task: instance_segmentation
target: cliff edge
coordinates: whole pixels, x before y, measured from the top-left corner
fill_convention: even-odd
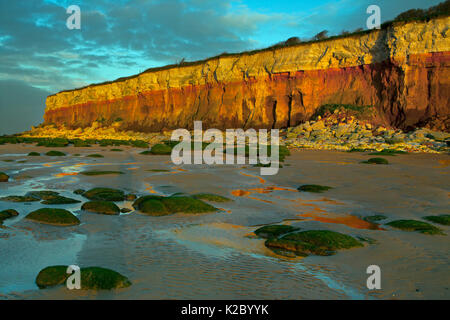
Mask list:
[[[154,132],[179,128],[193,128],[193,120],[203,120],[203,128],[272,128],[293,127],[309,119],[320,106],[327,104],[346,104],[375,107],[384,125],[406,130],[422,126],[448,132],[450,128],[449,96],[450,90],[450,42],[447,37],[449,33],[450,17],[443,17],[425,21],[395,23],[381,29],[354,35],[292,46],[217,57],[196,63],[149,70],[138,75],[106,83],[58,93],[47,98],[43,124],[63,124],[72,128],[84,128],[99,120],[109,123],[122,118],[124,129],[146,132]]]

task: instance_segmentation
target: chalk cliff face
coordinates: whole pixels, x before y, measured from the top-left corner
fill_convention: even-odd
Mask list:
[[[449,97],[450,91],[450,44],[449,37],[450,16],[425,22],[402,23],[364,34],[254,53],[215,58],[199,64],[146,72],[127,79],[59,93],[48,97],[46,102],[45,123],[65,124],[71,127],[84,127],[99,119],[111,121],[121,117],[126,128],[138,131],[160,131],[165,129],[192,128],[194,120],[202,120],[205,127],[224,128],[277,128],[296,125],[308,119],[322,104],[333,103],[376,106],[385,123],[403,129],[425,125],[448,131],[450,127]]]

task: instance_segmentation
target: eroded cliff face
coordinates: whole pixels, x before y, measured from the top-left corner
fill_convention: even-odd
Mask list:
[[[376,106],[385,124],[404,129],[416,126],[427,125],[446,132],[450,129],[449,104],[450,82],[450,42],[447,37],[449,33],[450,17],[428,21],[394,25],[386,29],[373,31],[367,34],[301,45],[256,53],[216,58],[200,64],[144,73],[130,79],[63,92],[48,97],[46,102],[45,123],[65,124],[72,127],[84,127],[99,119],[110,121],[120,118],[124,120],[125,128],[142,131],[157,131],[181,128],[193,128],[193,120],[202,120],[205,127],[224,128],[278,128],[296,125],[310,118],[314,111],[323,104],[334,103]]]

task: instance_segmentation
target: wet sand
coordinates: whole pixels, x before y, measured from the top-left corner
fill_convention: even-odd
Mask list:
[[[365,299],[450,299],[449,250],[450,227],[438,225],[447,235],[433,236],[393,229],[388,226],[370,224],[361,218],[381,213],[389,218],[383,223],[398,219],[418,219],[427,215],[450,214],[449,156],[442,154],[411,154],[388,157],[390,166],[360,164],[371,156],[358,153],[304,150],[292,152],[276,176],[259,176],[260,168],[238,165],[193,165],[173,166],[169,156],[140,156],[141,149],[122,147],[123,152],[108,151],[115,147],[67,148],[45,148],[28,145],[2,145],[0,149],[0,170],[11,176],[10,182],[0,184],[0,196],[23,195],[30,190],[56,190],[64,196],[86,201],[83,197],[73,194],[73,190],[97,187],[112,187],[140,195],[153,194],[169,195],[178,192],[189,194],[204,192],[219,194],[235,200],[227,203],[210,203],[222,209],[215,213],[200,215],[177,214],[163,217],[149,217],[133,211],[119,216],[106,216],[80,211],[81,204],[50,206],[71,210],[81,221],[81,225],[74,227],[60,227],[41,225],[23,220],[26,214],[45,205],[35,202],[29,204],[0,201],[0,210],[14,208],[20,213],[19,217],[5,221],[0,233],[0,298],[55,299]],[[334,256],[312,256],[296,259],[278,256],[264,246],[264,240],[256,238],[252,232],[260,226],[274,223],[288,224],[304,229],[328,229],[377,241],[362,248],[340,251]],[[43,267],[58,264],[108,267],[125,275],[134,283],[130,288],[107,292],[70,291],[63,287],[39,290],[33,280]],[[368,290],[366,286],[366,268],[373,264],[380,266],[382,274],[382,290]],[[319,184],[334,187],[323,194],[297,192],[297,187],[304,184]],[[31,150],[43,154],[50,150],[59,150],[69,155],[65,157],[26,157]],[[85,170],[123,171],[123,175],[87,176],[78,174]],[[121,207],[133,208],[130,201],[116,203]],[[84,156],[97,153],[105,158],[89,158]],[[168,170],[164,172],[149,171],[156,169]]]

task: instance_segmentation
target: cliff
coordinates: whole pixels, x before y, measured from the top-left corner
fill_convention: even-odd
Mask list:
[[[350,36],[280,48],[218,57],[197,63],[150,70],[136,76],[74,90],[61,92],[47,98],[44,123],[65,124],[70,127],[85,127],[100,119],[111,122],[118,118],[123,119],[124,128],[147,132],[181,128],[193,128],[193,120],[203,120],[204,127],[225,128],[276,128],[294,126],[310,118],[316,109],[322,105],[332,103],[375,106],[386,125],[404,129],[426,125],[446,132],[450,129],[449,104],[450,82],[450,42],[447,37],[449,33],[450,16],[426,21],[394,24],[382,29]]]

